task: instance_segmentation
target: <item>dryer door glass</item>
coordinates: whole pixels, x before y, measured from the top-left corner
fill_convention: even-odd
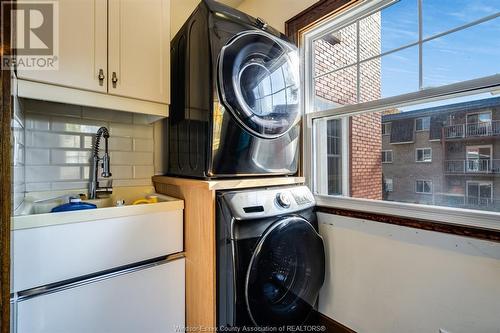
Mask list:
[[[300,217],[292,217],[276,222],[266,231],[258,243],[247,272],[245,291],[248,311],[255,325],[262,326],[303,325],[312,311],[320,289],[324,281],[325,269],[325,261],[323,240],[310,223]]]
[[[298,52],[297,48],[285,41],[264,32],[255,31],[243,33],[237,36],[222,49],[219,64],[219,88],[222,99],[243,127],[254,135],[265,138],[275,138],[284,134],[295,125],[300,118],[300,86]]]

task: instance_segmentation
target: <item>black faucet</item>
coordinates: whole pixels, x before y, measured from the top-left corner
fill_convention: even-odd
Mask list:
[[[91,158],[90,182],[89,187],[89,199],[96,199],[98,193],[112,193],[112,182],[108,182],[107,186],[101,188],[99,185],[98,177],[99,161],[101,161],[102,170],[101,177],[108,178],[112,176],[110,169],[110,159],[108,151],[108,146],[109,132],[106,127],[100,127],[96,134],[95,141],[93,148],[93,154]],[[99,147],[102,136],[105,140],[105,150],[104,154],[102,158],[99,157]]]

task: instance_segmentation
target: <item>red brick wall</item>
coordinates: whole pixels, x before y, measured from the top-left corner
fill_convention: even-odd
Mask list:
[[[351,117],[350,154],[350,193],[352,197],[372,199],[382,199],[381,130],[381,113],[374,113],[355,116]],[[356,50],[357,40],[356,36],[357,26],[353,24],[340,30],[335,36],[339,39],[341,43],[334,44],[321,40],[315,41],[315,74],[317,75],[355,63],[357,57]],[[356,83],[358,75],[356,66],[351,66],[337,72],[319,77],[315,82],[315,91],[318,101],[327,104],[332,103],[344,105],[358,103],[358,88]],[[365,102],[381,98],[381,64],[379,59],[360,64],[360,75],[359,102]],[[359,22],[360,38],[360,54],[363,59],[380,53],[381,44],[380,27],[380,14],[377,13]]]

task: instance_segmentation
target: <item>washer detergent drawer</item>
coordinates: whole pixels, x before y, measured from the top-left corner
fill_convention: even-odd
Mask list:
[[[76,223],[72,223],[27,229],[21,229],[13,231],[13,293],[49,284],[79,277],[179,252],[183,251],[183,210],[179,209],[170,211],[149,213],[145,214]]]
[[[74,287],[63,288],[17,302],[17,333],[106,333],[175,332],[180,330],[185,324],[185,258],[175,260],[130,272],[124,272],[120,275],[105,276],[99,280],[95,281],[84,282]]]

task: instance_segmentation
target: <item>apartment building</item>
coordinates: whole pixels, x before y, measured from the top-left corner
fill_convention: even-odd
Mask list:
[[[479,100],[386,115],[382,116],[382,148],[383,194],[385,200],[466,208],[500,211],[500,97]]]

